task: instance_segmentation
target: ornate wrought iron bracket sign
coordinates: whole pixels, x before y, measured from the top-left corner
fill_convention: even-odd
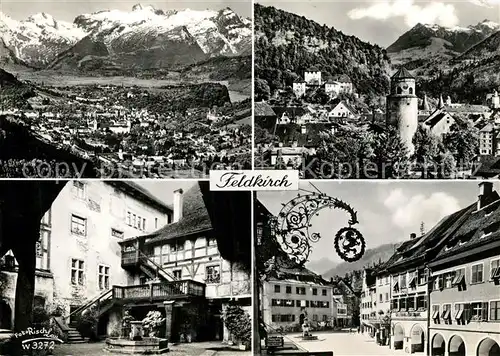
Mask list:
[[[348,204],[339,199],[328,196],[322,193],[311,193],[304,195],[300,194],[295,198],[284,204],[278,216],[271,220],[271,227],[274,236],[277,242],[290,259],[297,264],[302,265],[307,261],[311,251],[311,243],[315,243],[319,241],[321,237],[319,233],[308,231],[311,226],[311,219],[324,209],[340,209],[346,211],[349,215],[347,226],[340,229],[336,234],[334,240],[334,247],[336,252],[344,261],[351,262],[357,261],[361,258],[365,251],[366,244],[362,234],[356,229],[352,227],[358,223],[356,211]]]

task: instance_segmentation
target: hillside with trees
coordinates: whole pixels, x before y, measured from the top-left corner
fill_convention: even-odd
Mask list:
[[[360,94],[374,94],[378,95],[387,93],[389,88],[389,58],[385,49],[362,41],[356,37],[347,35],[333,28],[322,25],[303,17],[274,8],[256,4],[254,8],[255,34],[255,76],[257,85],[255,91],[257,101],[266,97],[267,84],[271,93],[286,86],[292,85],[293,81],[302,78],[304,71],[313,67],[322,72],[325,77],[336,75],[347,74]]]

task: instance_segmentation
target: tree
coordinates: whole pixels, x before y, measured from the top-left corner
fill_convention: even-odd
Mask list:
[[[439,147],[439,142],[437,137],[433,135],[426,129],[421,125],[419,125],[415,134],[412,141],[415,147],[414,153],[412,158],[418,163],[422,173],[422,178],[427,178],[428,167],[433,165],[435,162],[435,157],[437,156]]]
[[[409,153],[408,149],[399,136],[398,131],[394,128],[389,128],[386,132],[380,133],[375,135],[373,147],[375,160],[378,170],[378,178],[386,179],[389,178],[398,178],[407,173],[409,161]]]
[[[460,167],[469,168],[471,165],[473,158],[477,155],[479,146],[479,134],[478,129],[474,127],[472,123],[468,120],[458,120],[450,127],[450,132],[443,135],[443,142],[445,147],[451,152],[454,157],[456,162]]]
[[[269,100],[271,94],[270,92],[270,88],[268,84],[265,80],[257,78],[256,78],[254,82],[254,91],[255,99],[256,101]]]

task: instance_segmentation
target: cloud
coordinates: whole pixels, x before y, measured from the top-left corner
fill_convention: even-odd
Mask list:
[[[470,0],[468,1],[476,5],[486,7],[492,7],[495,5],[500,5],[500,0]]]
[[[428,196],[421,194],[409,196],[401,189],[393,189],[383,203],[392,213],[391,221],[397,226],[403,229],[410,229],[408,228],[418,229],[423,220],[427,230],[429,230],[444,217],[460,209],[459,201],[455,197],[443,192],[435,192]]]
[[[352,19],[357,20],[365,18],[370,18],[383,21],[398,17],[402,17],[408,26],[412,27],[419,23],[426,24],[436,24],[447,27],[452,27],[457,25],[459,20],[456,14],[454,5],[450,4],[446,4],[439,2],[431,2],[423,6],[415,4],[413,0],[396,0],[392,1],[377,2],[367,7],[361,8],[356,8],[348,12],[348,16]],[[500,0],[470,0],[473,1],[500,1]]]

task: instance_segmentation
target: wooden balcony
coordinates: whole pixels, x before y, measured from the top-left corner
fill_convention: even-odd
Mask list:
[[[122,251],[121,262],[121,264],[122,268],[133,267],[137,267],[137,266],[139,262],[139,253],[136,251]]]
[[[179,280],[179,281],[155,283],[150,284],[127,286],[113,286],[113,299],[120,300],[125,302],[132,301],[163,301],[191,297],[205,297],[205,284],[191,280]]]

